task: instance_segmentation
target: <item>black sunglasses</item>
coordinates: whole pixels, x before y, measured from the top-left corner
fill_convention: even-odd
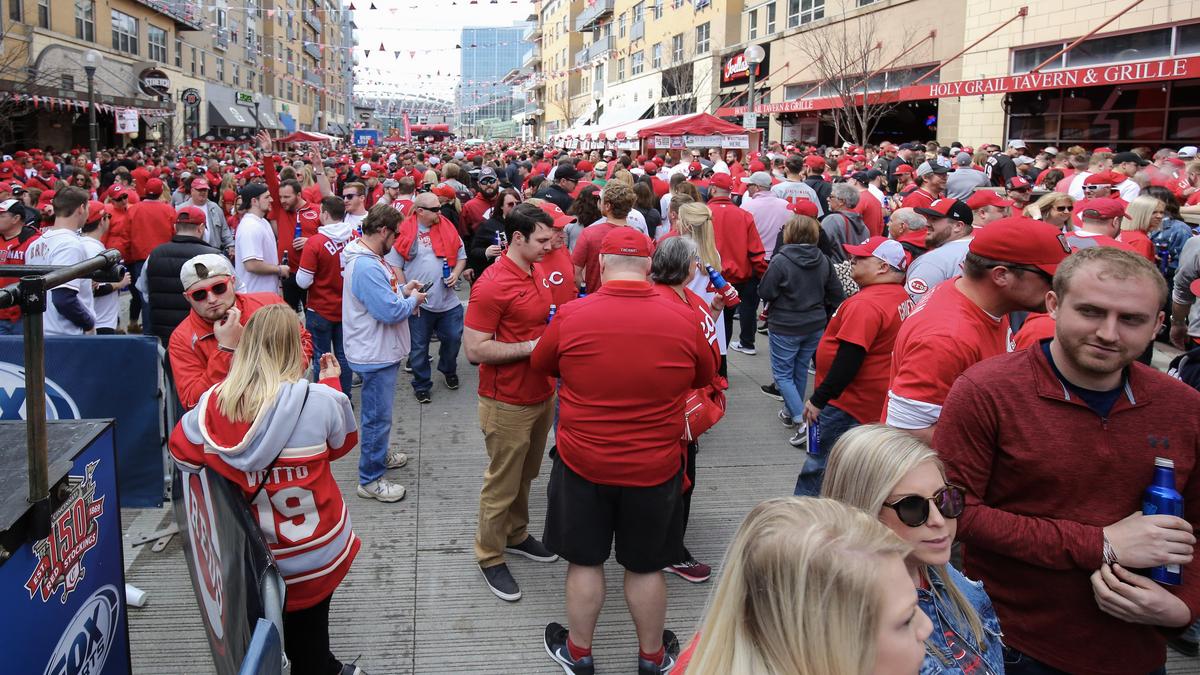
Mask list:
[[[1040,277],[1049,284],[1053,285],[1053,276],[1042,270],[1036,267],[1014,266],[1007,266],[1009,269],[1021,272],[1032,273]]]
[[[350,200],[360,196],[361,195],[359,195],[355,193],[350,193],[352,194],[343,194],[342,197],[345,200]]]
[[[961,515],[965,507],[965,491],[962,487],[947,483],[943,488],[934,493],[932,497],[927,498],[917,495],[906,496],[892,503],[885,503],[884,506],[893,509],[901,522],[910,527],[919,527],[927,522],[930,512],[930,503],[933,503],[944,518],[955,519]]]
[[[478,182],[482,185],[483,184],[491,184],[498,183],[498,178],[490,177],[481,178]]]
[[[440,213],[439,209],[421,206],[414,206],[413,208],[416,210],[421,210],[428,211],[432,213]]]
[[[1053,208],[1055,211],[1060,212],[1066,213],[1071,211],[1072,207],[1068,206],[1057,206]]]
[[[219,282],[209,287],[187,292],[186,294],[195,302],[203,302],[207,299],[210,292],[217,296],[225,294],[229,287],[228,282]]]

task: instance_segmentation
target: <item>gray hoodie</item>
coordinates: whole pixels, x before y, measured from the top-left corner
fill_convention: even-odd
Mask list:
[[[828,317],[826,306],[836,308],[844,299],[842,287],[834,272],[832,262],[813,244],[789,244],[780,248],[773,257],[758,287],[758,295],[770,304],[767,321],[769,331],[783,335],[806,335],[825,327]]]
[[[860,214],[852,211],[843,210],[830,213],[822,219],[821,226],[828,237],[832,246],[832,258],[834,262],[841,262],[848,259],[842,244],[859,245],[871,236]]]

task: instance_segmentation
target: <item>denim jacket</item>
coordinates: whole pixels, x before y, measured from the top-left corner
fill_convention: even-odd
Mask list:
[[[946,666],[945,662],[953,665],[954,661],[945,637],[946,628],[950,628],[967,643],[968,648],[978,652],[979,648],[967,622],[959,617],[957,612],[947,604],[945,586],[946,582],[930,568],[930,584],[937,590],[937,594],[928,589],[918,589],[918,603],[934,625],[928,644],[940,651],[943,659],[927,652],[920,670],[920,675],[952,674],[963,672],[954,665]],[[987,651],[982,654],[983,660],[994,675],[1004,675],[1004,666],[1001,629],[993,606],[983,587],[982,582],[972,581],[951,566],[946,566],[950,579],[979,615],[987,641]]]

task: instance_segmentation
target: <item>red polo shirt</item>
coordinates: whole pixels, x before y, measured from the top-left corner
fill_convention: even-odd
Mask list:
[[[550,251],[542,260],[535,264],[549,285],[553,304],[560,308],[568,302],[578,297],[578,287],[575,281],[574,264],[571,258],[571,254],[566,246]]]
[[[146,200],[128,207],[129,219],[129,258],[126,262],[138,262],[146,260],[153,249],[162,244],[170,241],[174,234],[174,224],[178,214],[170,203],[156,200]]]
[[[545,332],[551,297],[548,284],[535,264],[530,274],[523,270],[506,255],[501,255],[496,262],[488,267],[472,287],[464,322],[467,328],[495,336],[495,340],[504,343],[517,343],[537,339]],[[480,364],[478,395],[513,405],[531,405],[543,402],[554,394],[554,382],[543,374],[532,371],[529,359],[501,364]]]
[[[293,241],[296,237],[296,227],[300,227],[301,237],[311,238],[317,234],[320,223],[318,210],[310,203],[306,202],[295,211],[286,210],[280,202],[279,195],[280,183],[275,165],[276,157],[268,155],[264,157],[264,174],[272,200],[272,208],[268,218],[276,224],[277,248],[281,261],[285,252],[287,253],[288,263],[292,276],[297,271],[302,252],[293,250]]]
[[[580,235],[571,256],[574,265],[584,269],[584,280],[588,293],[599,290],[602,285],[599,266],[599,257],[600,247],[605,235],[619,226],[607,221],[587,226]]]
[[[712,382],[717,362],[691,307],[660,296],[648,282],[611,281],[598,291],[559,310],[531,357],[532,367],[545,374],[563,379],[560,394],[560,424],[557,434],[558,455],[576,473],[596,484],[637,487],[654,486],[670,480],[682,467],[680,441],[684,428],[684,403],[689,392]],[[637,344],[638,349],[621,349],[622,345]]]

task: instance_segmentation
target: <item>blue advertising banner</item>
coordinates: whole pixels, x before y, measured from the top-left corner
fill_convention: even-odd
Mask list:
[[[65,500],[52,511],[49,537],[20,547],[0,568],[0,651],[4,660],[3,672],[30,674],[59,675],[86,673],[94,675],[114,675],[131,672],[124,590],[124,572],[112,425],[104,424],[99,435],[78,454],[67,476]]]
[[[373,144],[378,145],[380,141],[380,131],[373,129],[357,129],[353,131],[352,138],[354,146],[364,147]]]
[[[52,336],[45,339],[45,359],[48,420],[113,418],[116,422],[116,445],[122,507],[156,507],[162,504],[164,473],[163,440],[158,347],[158,341],[152,336]],[[19,337],[0,337],[0,420],[25,420],[25,401],[23,340]]]

